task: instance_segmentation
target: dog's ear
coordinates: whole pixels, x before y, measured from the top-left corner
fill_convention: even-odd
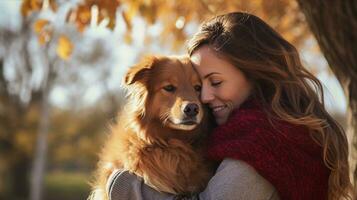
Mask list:
[[[127,85],[130,85],[140,80],[144,80],[148,75],[150,72],[150,71],[156,63],[158,59],[154,56],[146,56],[142,61],[130,68],[126,74],[124,79],[124,83]]]

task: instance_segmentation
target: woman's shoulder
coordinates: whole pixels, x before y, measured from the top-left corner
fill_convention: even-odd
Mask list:
[[[200,196],[203,199],[237,199],[239,196],[239,199],[268,199],[272,200],[279,199],[278,194],[274,186],[261,176],[255,169],[245,162],[243,161],[232,159],[227,158],[222,161],[217,170],[215,174],[210,181],[206,189]]]
[[[251,166],[247,163],[241,160],[232,159],[230,158],[225,158],[219,166],[216,172],[216,175],[218,175],[222,178],[227,178],[231,180],[236,184],[242,184],[242,187],[244,184],[251,183],[255,183],[253,184],[248,184],[246,187],[254,189],[254,187],[262,187],[259,189],[262,189],[266,191],[271,191],[275,190],[272,184],[270,183],[264,178]],[[240,177],[237,179],[235,178]]]

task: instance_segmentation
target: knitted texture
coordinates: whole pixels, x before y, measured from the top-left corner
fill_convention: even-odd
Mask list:
[[[328,191],[328,181],[330,170],[324,164],[322,158],[322,149],[312,139],[307,128],[303,126],[294,125],[290,123],[280,120],[274,120],[272,126],[267,116],[258,100],[250,99],[241,105],[238,109],[234,110],[227,122],[223,125],[216,128],[210,138],[207,152],[209,158],[220,161],[227,157],[244,161],[256,169],[257,172],[275,186],[281,199],[288,200],[312,200],[327,199]]]

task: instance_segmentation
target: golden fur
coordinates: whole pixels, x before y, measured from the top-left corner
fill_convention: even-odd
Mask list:
[[[175,194],[187,194],[201,191],[206,185],[212,174],[211,167],[203,158],[200,152],[203,146],[204,138],[208,133],[210,124],[207,113],[199,101],[200,81],[187,57],[148,57],[140,63],[133,67],[127,72],[124,82],[129,94],[129,100],[119,117],[118,123],[114,124],[111,129],[111,134],[106,143],[101,154],[96,177],[95,189],[103,192],[97,192],[91,198],[107,199],[108,197],[103,193],[108,177],[115,169],[122,168],[142,177],[145,183],[159,191]],[[192,114],[193,108],[197,111]]]

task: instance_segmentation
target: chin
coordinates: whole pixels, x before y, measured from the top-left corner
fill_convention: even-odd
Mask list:
[[[177,124],[170,124],[169,127],[173,129],[179,130],[188,131],[195,129],[197,127],[196,123],[195,125],[191,125]]]
[[[219,125],[225,124],[227,121],[227,117],[222,117],[220,118],[216,118],[216,123]]]

